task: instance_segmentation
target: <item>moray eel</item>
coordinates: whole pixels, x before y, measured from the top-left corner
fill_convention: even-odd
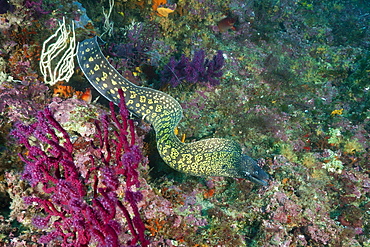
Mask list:
[[[118,104],[119,98],[118,89],[122,88],[125,100],[128,110],[137,116],[151,123],[156,133],[157,148],[163,160],[171,167],[181,172],[197,176],[219,176],[239,178],[244,178],[261,185],[267,185],[268,175],[257,164],[252,158],[243,154],[240,145],[234,141],[221,138],[212,138],[190,143],[182,143],[173,132],[183,115],[183,110],[179,103],[172,97],[160,91],[145,87],[136,86],[122,76],[114,69],[101,52],[100,45],[104,43],[98,36],[83,41],[78,44],[77,53],[77,58],[79,65],[86,77],[95,89],[108,100]]]

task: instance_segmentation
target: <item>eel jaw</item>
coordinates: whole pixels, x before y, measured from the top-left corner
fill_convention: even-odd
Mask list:
[[[242,160],[242,167],[241,171],[242,173],[242,177],[243,177],[253,182],[261,185],[264,186],[268,185],[269,176],[263,169],[259,167],[256,161],[250,157],[246,155],[243,155]]]
[[[265,172],[260,168],[261,170],[261,172],[257,172],[251,173],[247,172],[244,174],[245,178],[255,183],[259,184],[263,186],[267,186],[268,185],[268,181],[269,177],[267,173]],[[263,174],[260,173],[262,172]]]

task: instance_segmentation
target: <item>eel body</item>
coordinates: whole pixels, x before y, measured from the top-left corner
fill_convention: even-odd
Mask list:
[[[164,92],[145,87],[136,86],[121,75],[116,71],[101,52],[100,45],[104,43],[98,36],[93,38],[87,39],[79,43],[77,53],[78,62],[82,70],[86,77],[95,89],[108,100],[118,104],[119,98],[118,89],[121,88],[124,93],[125,100],[128,110],[137,116],[151,123],[156,133],[157,148],[163,160],[170,166],[178,171],[197,176],[220,176],[240,178],[245,178],[262,185],[267,185],[268,174],[262,170],[252,158],[243,154],[240,145],[234,141],[222,138],[216,138],[206,139],[190,143],[183,143],[178,139],[174,133],[174,129],[182,118],[183,114],[182,108],[176,100]]]

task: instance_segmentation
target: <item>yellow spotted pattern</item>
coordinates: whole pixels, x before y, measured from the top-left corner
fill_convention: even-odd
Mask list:
[[[77,57],[80,67],[91,84],[107,99],[116,103],[119,103],[118,87],[123,89],[127,107],[131,112],[151,123],[156,132],[157,147],[161,156],[166,163],[175,169],[185,173],[200,176],[217,176],[238,177],[238,167],[241,162],[241,149],[238,143],[231,140],[220,138],[212,138],[190,143],[183,143],[174,135],[174,130],[183,115],[182,107],[174,98],[160,91],[149,88],[136,86],[119,74],[110,64],[102,53],[99,46],[103,42],[99,37],[95,37],[82,41],[78,46]]]

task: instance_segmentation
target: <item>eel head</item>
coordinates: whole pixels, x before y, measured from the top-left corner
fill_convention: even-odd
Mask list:
[[[269,175],[261,168],[260,168],[255,160],[250,157],[246,155],[243,155],[239,173],[241,177],[249,180],[255,183],[265,186],[268,184],[267,180],[269,179]]]

